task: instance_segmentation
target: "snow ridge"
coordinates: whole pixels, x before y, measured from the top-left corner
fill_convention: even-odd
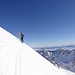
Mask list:
[[[2,28],[0,26],[0,63],[1,61],[0,66],[0,75],[65,75],[61,70],[56,67],[44,58],[31,48],[27,45],[25,43],[21,43],[18,38],[17,38]]]

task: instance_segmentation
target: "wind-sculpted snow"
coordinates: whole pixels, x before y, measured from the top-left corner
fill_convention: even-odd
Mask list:
[[[17,38],[5,30],[0,27],[0,75],[65,75],[61,70],[56,67],[44,58],[31,48],[27,45],[25,43],[21,43]]]

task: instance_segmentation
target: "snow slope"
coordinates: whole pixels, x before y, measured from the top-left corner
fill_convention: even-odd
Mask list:
[[[2,28],[0,26],[0,75],[65,75],[62,71],[53,65],[48,61],[44,58],[31,48],[27,45],[24,43],[23,44],[18,40],[20,39],[18,39],[14,36]]]
[[[68,71],[64,69],[59,68],[67,75],[75,75],[75,73],[71,72],[72,71]]]

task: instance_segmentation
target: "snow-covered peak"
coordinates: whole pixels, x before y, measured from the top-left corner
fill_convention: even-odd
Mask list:
[[[66,72],[67,75],[75,75],[75,50],[68,50],[61,49],[52,51],[51,50],[49,51],[50,50],[47,51],[43,50],[45,51],[39,50],[41,51],[36,51],[40,54],[52,63],[56,66],[60,68],[63,68],[64,72]]]
[[[65,75],[63,72],[52,64],[40,55],[27,45],[25,43],[21,43],[18,38],[17,38],[2,28],[0,26],[0,75]]]

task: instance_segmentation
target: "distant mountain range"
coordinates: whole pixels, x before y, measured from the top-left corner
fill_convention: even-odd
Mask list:
[[[44,47],[36,47],[32,49],[35,49],[36,51],[39,50],[44,50],[49,51],[47,50],[51,51],[56,50],[60,49],[58,50],[62,49],[67,50],[65,49],[71,50],[75,49],[75,45],[64,45],[62,46],[56,46]]]
[[[53,64],[59,68],[62,68],[68,70],[72,72],[75,72],[75,45],[67,45],[65,46],[59,46],[51,47],[47,47],[35,48],[36,51],[41,55],[51,62]]]

